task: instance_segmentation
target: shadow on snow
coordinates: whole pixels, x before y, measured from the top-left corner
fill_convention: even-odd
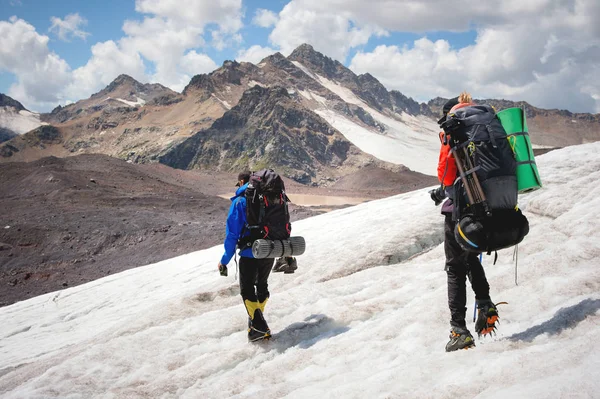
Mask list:
[[[341,325],[331,318],[322,314],[314,314],[309,316],[302,322],[293,323],[282,330],[274,334],[271,343],[280,353],[292,347],[296,346],[303,349],[309,348],[321,340],[330,338],[346,332],[350,329],[348,326]]]
[[[551,319],[536,326],[530,328],[520,333],[514,334],[506,339],[513,341],[521,341],[532,342],[538,336],[546,333],[550,335],[557,335],[567,328],[572,328],[585,319],[589,315],[595,314],[600,308],[600,299],[590,299],[588,298],[576,305],[569,307],[559,309]]]

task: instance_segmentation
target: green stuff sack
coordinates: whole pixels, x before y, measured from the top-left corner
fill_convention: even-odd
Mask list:
[[[518,192],[523,193],[533,191],[542,187],[541,181],[535,160],[530,138],[529,135],[524,111],[520,108],[509,108],[496,113],[507,134],[507,138],[514,153],[517,163],[517,170]]]

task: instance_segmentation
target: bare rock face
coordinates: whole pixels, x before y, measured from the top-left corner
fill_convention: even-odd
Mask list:
[[[11,139],[17,136],[17,135],[18,134],[11,130],[6,128],[0,127],[0,143],[2,143]]]
[[[314,113],[307,109],[289,95],[286,89],[280,87],[264,88],[257,85],[246,91],[237,105],[227,112],[208,129],[199,132],[160,157],[160,162],[180,169],[192,169],[234,171],[249,168],[253,170],[268,166],[276,169],[302,183],[312,183],[322,169],[340,167],[348,158],[352,144]]]
[[[19,102],[8,96],[4,94],[0,93],[0,107],[11,107],[15,109],[17,111],[25,110],[25,107]]]
[[[423,109],[424,104],[420,104],[415,101],[411,98],[407,97],[399,91],[391,90],[390,94],[394,109],[403,111],[409,114],[414,115],[418,115],[423,114],[427,116],[434,116],[426,111],[429,109]]]

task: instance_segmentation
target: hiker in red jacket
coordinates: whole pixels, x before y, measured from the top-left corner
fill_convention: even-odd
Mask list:
[[[445,216],[444,237],[444,247],[446,259],[445,269],[447,273],[448,295],[448,303],[451,315],[450,323],[451,327],[450,341],[446,345],[446,352],[469,348],[475,345],[473,337],[467,328],[465,320],[466,312],[466,282],[467,276],[476,295],[477,306],[479,310],[475,329],[479,335],[491,333],[495,328],[494,324],[498,318],[497,311],[489,295],[489,285],[477,254],[465,251],[457,242],[454,234],[456,222],[453,218],[454,200],[454,183],[457,177],[457,167],[451,151],[451,141],[445,132],[440,132],[441,147],[438,165],[438,178],[441,184],[438,188],[429,192],[436,205],[440,204],[444,199],[448,198],[442,206],[441,213]],[[460,108],[473,105],[470,94],[463,92],[460,96],[449,100],[443,107],[443,115],[438,124],[445,122],[447,115]]]

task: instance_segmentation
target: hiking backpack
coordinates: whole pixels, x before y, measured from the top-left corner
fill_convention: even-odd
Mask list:
[[[245,230],[250,232],[249,236],[243,237],[238,243],[239,248],[252,247],[253,242],[259,239],[274,240],[285,240],[290,237],[291,229],[290,217],[288,209],[289,198],[286,196],[284,183],[281,177],[271,169],[265,169],[257,172],[253,172],[250,176],[249,182],[245,192],[246,204],[246,223]]]
[[[530,229],[527,218],[522,214],[517,205],[518,189],[516,170],[517,165],[514,153],[507,139],[506,133],[493,108],[488,105],[471,105],[459,109],[449,114],[442,127],[451,140],[452,149],[459,175],[454,184],[454,209],[453,218],[456,222],[455,235],[458,242],[466,251],[480,253],[494,251],[516,245],[521,242]]]

